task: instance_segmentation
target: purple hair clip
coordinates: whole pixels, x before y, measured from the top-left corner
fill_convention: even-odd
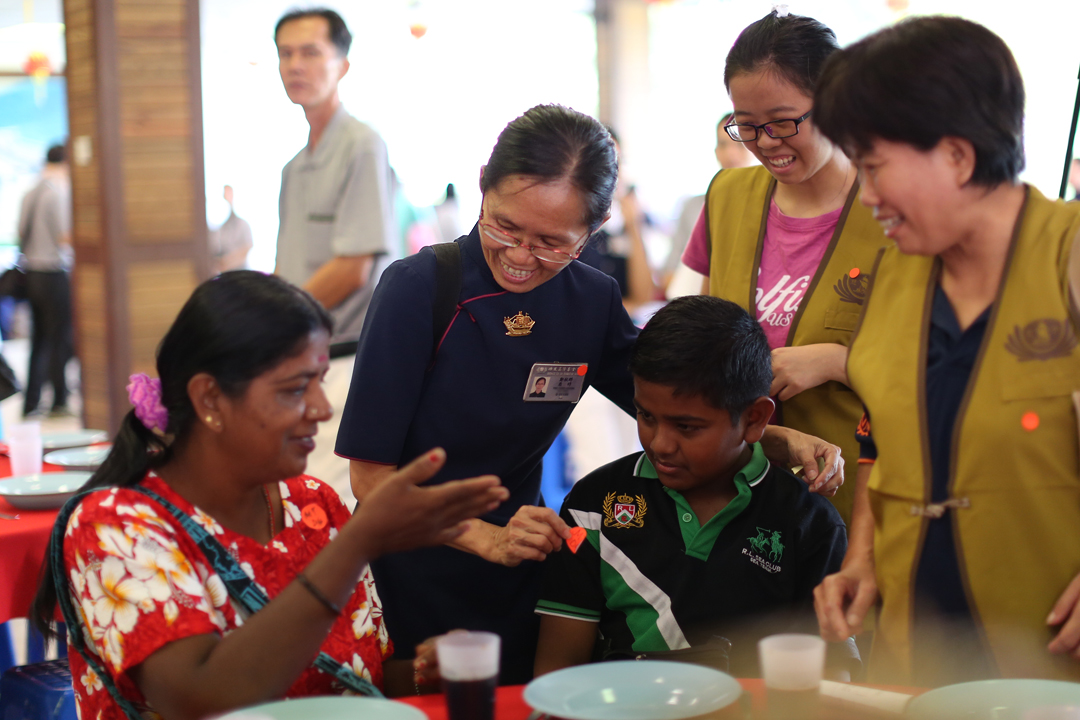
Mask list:
[[[160,378],[150,378],[146,373],[138,373],[130,376],[127,388],[129,400],[134,407],[135,414],[145,427],[160,434],[165,432],[168,422],[168,413],[161,400],[162,388]]]

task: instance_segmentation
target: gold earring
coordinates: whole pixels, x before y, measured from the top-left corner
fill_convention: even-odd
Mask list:
[[[213,422],[213,417],[209,415],[205,417],[205,420],[207,424],[212,424]]]

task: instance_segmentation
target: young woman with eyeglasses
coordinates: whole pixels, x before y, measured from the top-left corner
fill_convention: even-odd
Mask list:
[[[727,57],[724,78],[735,112],[725,129],[733,140],[744,143],[762,166],[720,171],[711,183],[705,205],[682,260],[688,267],[706,276],[702,292],[730,300],[757,314],[773,349],[773,394],[780,401],[774,422],[817,436],[842,447],[846,457],[858,457],[854,432],[862,410],[858,398],[848,389],[845,368],[847,347],[859,316],[875,254],[887,241],[868,210],[855,202],[858,189],[856,171],[847,157],[815,128],[812,104],[813,88],[826,58],[839,48],[833,31],[814,19],[773,12],[742,31]],[[842,490],[833,500],[846,521],[851,517],[851,492]]]
[[[571,413],[578,395],[592,385],[629,413],[634,414],[632,380],[628,370],[629,350],[638,332],[627,315],[615,280],[575,260],[592,233],[606,220],[617,179],[616,149],[608,133],[598,121],[558,105],[534,106],[504,129],[480,175],[482,201],[479,221],[470,234],[458,240],[460,291],[450,299],[451,323],[434,338],[438,275],[436,253],[429,249],[391,265],[380,281],[359,342],[353,379],[335,451],[351,459],[352,487],[360,502],[398,466],[437,445],[447,450],[447,464],[432,482],[471,475],[470,467],[499,476],[511,494],[510,501],[476,521],[450,546],[389,556],[372,565],[398,658],[407,657],[425,639],[458,627],[496,631],[503,637],[501,682],[522,683],[531,677],[538,623],[534,610],[539,590],[538,561],[560,548],[569,531],[555,511],[541,506],[541,459]],[[805,436],[782,429],[772,436],[777,462],[826,454],[831,486],[841,481],[833,446],[805,441]],[[544,397],[530,397],[540,376],[547,378]]]

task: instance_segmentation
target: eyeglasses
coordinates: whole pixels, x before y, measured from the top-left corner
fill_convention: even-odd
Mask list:
[[[798,126],[811,116],[812,110],[798,118],[792,119],[781,119],[758,125],[747,123],[730,123],[723,128],[732,140],[742,143],[754,141],[758,139],[761,129],[771,138],[778,139],[789,137],[798,134]]]
[[[539,260],[546,263],[562,266],[568,264],[579,256],[584,246],[578,248],[574,253],[544,246],[528,245],[491,224],[480,220],[479,225],[484,235],[492,241],[502,246],[510,248],[523,247],[528,250]],[[588,238],[590,233],[587,233],[576,241],[575,246]]]

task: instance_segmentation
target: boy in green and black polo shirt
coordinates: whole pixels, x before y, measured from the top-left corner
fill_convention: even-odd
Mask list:
[[[653,317],[637,340],[632,359],[639,434],[644,451],[603,466],[577,483],[565,500],[560,516],[571,526],[585,528],[586,537],[574,554],[568,547],[548,556],[538,612],[542,616],[535,670],[538,675],[612,653],[619,656],[703,646],[718,637],[730,640],[730,672],[741,677],[758,675],[756,640],[777,632],[818,632],[811,593],[824,576],[839,570],[847,545],[845,526],[833,506],[789,472],[768,463],[758,442],[775,408],[769,394],[772,377],[770,352],[764,333],[751,316],[732,302],[692,295],[672,302]],[[859,658],[852,642],[830,648],[830,666],[850,668]]]

